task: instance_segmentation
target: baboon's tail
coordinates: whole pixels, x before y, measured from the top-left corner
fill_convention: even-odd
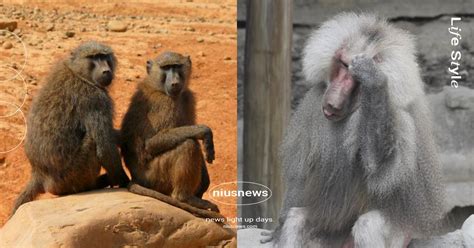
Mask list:
[[[36,179],[34,175],[32,175],[32,177],[26,186],[20,194],[15,202],[15,204],[10,216],[10,217],[13,216],[17,209],[23,204],[34,200],[38,194],[39,194],[44,192],[44,188],[41,182],[40,182]]]
[[[128,186],[128,190],[133,193],[154,198],[161,201],[182,209],[196,216],[203,218],[208,218],[215,222],[221,223],[225,222],[225,217],[220,214],[216,212],[198,208],[177,200],[169,196],[163,194],[159,192],[142,186],[134,182],[130,182]]]

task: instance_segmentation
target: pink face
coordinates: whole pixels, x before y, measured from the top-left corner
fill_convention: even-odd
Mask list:
[[[354,97],[357,85],[349,71],[348,67],[350,60],[344,55],[344,49],[339,49],[336,53],[333,62],[330,74],[329,84],[323,98],[322,110],[325,116],[328,120],[335,121],[341,120],[348,115],[351,111],[355,101]]]

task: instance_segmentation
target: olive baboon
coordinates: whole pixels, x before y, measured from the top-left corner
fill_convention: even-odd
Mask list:
[[[444,214],[443,189],[441,184],[440,167],[431,127],[429,113],[423,90],[423,86],[415,56],[413,37],[376,16],[364,14],[344,13],[324,23],[321,28],[311,35],[304,50],[303,70],[307,80],[315,84],[308,92],[292,117],[281,150],[287,189],[281,213],[280,226],[272,235],[278,241],[288,241],[288,236],[295,235],[289,228],[282,228],[289,213],[295,214],[294,210],[304,214],[303,223],[307,233],[306,244],[316,241],[321,247],[405,247],[412,237],[428,234],[437,228]]]
[[[72,52],[70,58],[60,62],[52,70],[45,85],[34,100],[28,115],[27,126],[27,135],[25,145],[25,152],[31,164],[31,179],[16,201],[13,212],[22,204],[33,200],[37,195],[46,191],[58,195],[64,195],[116,185],[126,186],[129,180],[122,167],[116,139],[116,132],[112,127],[113,105],[106,88],[113,81],[116,59],[111,48],[105,45],[90,41],[81,45]],[[101,165],[105,168],[107,174],[99,176]]]
[[[138,85],[128,110],[123,120],[121,130],[121,149],[127,168],[131,171],[132,179],[129,188],[131,192],[156,198],[160,200],[181,208],[201,217],[221,218],[216,205],[208,201],[201,199],[203,194],[208,188],[210,182],[207,169],[198,139],[203,140],[207,162],[211,163],[214,159],[214,149],[212,133],[210,127],[195,124],[195,102],[193,94],[187,87],[191,72],[191,62],[190,58],[177,53],[165,52],[158,56],[156,60],[147,60],[147,77]],[[206,210],[210,209],[216,212]]]

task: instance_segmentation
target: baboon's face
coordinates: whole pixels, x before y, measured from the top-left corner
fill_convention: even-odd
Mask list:
[[[341,49],[335,54],[330,72],[329,80],[323,99],[322,110],[326,118],[332,121],[336,121],[344,119],[356,105],[357,85],[349,71],[350,58],[346,55],[344,49]]]
[[[160,79],[162,79],[157,83],[160,83],[165,91],[166,94],[170,96],[178,96],[182,91],[184,87],[185,80],[184,78],[184,74],[182,69],[182,65],[177,64],[179,65],[170,65],[162,66],[160,67],[161,75]]]
[[[326,118],[331,121],[338,121],[343,119],[355,111],[359,105],[359,83],[354,79],[349,70],[349,66],[356,55],[363,54],[374,59],[375,62],[380,63],[381,60],[376,48],[377,39],[373,34],[369,36],[360,35],[357,39],[352,39],[350,43],[346,43],[339,49],[335,53],[332,59],[329,78],[323,99],[322,110]]]
[[[184,66],[181,64],[170,64],[160,65],[151,60],[147,61],[147,73],[152,79],[154,86],[168,95],[172,97],[178,96],[183,90],[186,86],[186,76],[187,76],[184,72]]]
[[[97,54],[86,58],[89,60],[89,68],[92,81],[99,85],[104,87],[110,85],[113,79],[114,74],[114,70],[113,59],[111,55],[107,54]]]

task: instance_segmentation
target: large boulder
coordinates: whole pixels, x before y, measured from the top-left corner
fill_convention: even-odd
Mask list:
[[[235,231],[221,227],[221,225],[198,218],[185,211],[151,198],[133,194],[124,189],[105,189],[85,193],[50,199],[34,201],[21,206],[15,214],[0,231],[0,247],[98,247],[102,248],[111,247],[204,247],[208,246],[219,247],[235,247]]]

